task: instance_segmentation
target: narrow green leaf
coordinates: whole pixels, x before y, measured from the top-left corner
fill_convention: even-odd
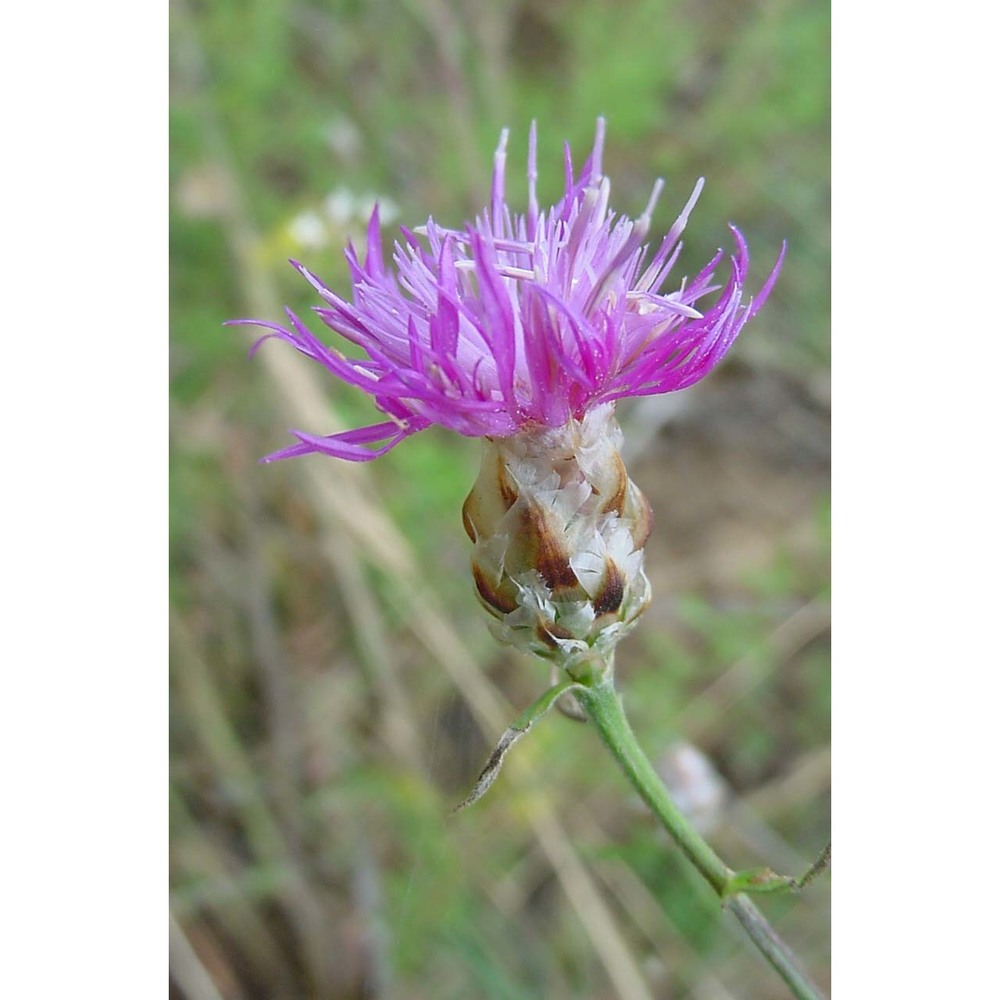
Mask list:
[[[567,680],[551,687],[534,702],[504,731],[486,763],[469,795],[454,808],[453,812],[458,812],[473,804],[485,795],[498,776],[505,757],[510,748],[527,733],[537,720],[543,717],[552,707],[560,696],[569,691],[583,686],[573,680]]]

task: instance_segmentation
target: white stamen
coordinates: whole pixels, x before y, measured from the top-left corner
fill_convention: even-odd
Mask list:
[[[509,135],[509,129],[504,128],[501,132],[499,143],[494,158],[494,169],[492,191],[492,214],[493,230],[500,232],[503,227],[503,216],[505,189],[505,177],[506,151]]]
[[[636,228],[643,227],[643,237],[647,233],[650,225],[653,212],[665,185],[664,178],[657,178],[645,209],[636,222]]]
[[[623,267],[635,251],[642,243],[649,231],[653,211],[664,186],[664,179],[658,178],[654,185],[653,189],[644,211],[634,223],[628,237],[621,248],[616,254],[595,286],[584,307],[584,315],[588,315],[598,302],[603,298]],[[602,187],[608,182],[606,178]]]
[[[699,198],[704,186],[705,180],[702,176],[697,182],[693,191],[684,208],[670,229],[666,237],[668,252],[684,230],[687,224],[689,216]]]
[[[537,125],[533,119],[529,133],[528,172],[529,194],[527,223],[528,221],[528,235],[533,236],[537,230],[539,211],[536,188],[537,176]]]
[[[592,178],[596,179],[602,175],[602,160],[605,137],[606,122],[602,115],[597,120],[596,124],[592,171]]]
[[[666,296],[656,296],[641,290],[631,290],[626,293],[626,297],[629,302],[638,302],[637,312],[641,315],[649,314],[662,309],[667,309],[692,319],[702,319],[704,315],[697,310],[679,301],[674,297],[677,293]]]
[[[501,265],[496,268],[496,272],[504,276],[519,279],[526,279],[530,280],[536,277],[535,271],[516,267],[509,265],[505,266]],[[474,271],[477,262],[471,260],[461,259],[455,261],[454,265],[457,270],[468,272]]]

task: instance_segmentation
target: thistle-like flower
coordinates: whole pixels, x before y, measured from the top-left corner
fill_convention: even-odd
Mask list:
[[[344,300],[303,265],[292,262],[325,302],[314,311],[326,326],[364,350],[366,358],[350,358],[325,344],[289,309],[287,326],[250,320],[291,345],[345,382],[368,392],[389,420],[327,437],[293,430],[297,443],[268,457],[271,461],[315,452],[354,461],[371,460],[433,423],[486,441],[482,470],[462,514],[474,546],[473,567],[477,591],[501,639],[555,661],[573,677],[593,658],[608,663],[614,645],[649,602],[642,550],[652,521],[648,505],[625,471],[619,452],[621,433],[613,416],[616,399],[683,390],[715,368],[747,321],[762,307],[779,272],[784,249],[756,298],[743,301],[750,256],[740,231],[730,226],[736,248],[724,287],[712,283],[722,250],[694,277],[669,293],[661,291],[681,251],[680,237],[703,186],[701,180],[653,255],[644,244],[663,182],[657,181],[644,211],[635,222],[608,210],[610,183],[601,171],[605,122],[599,118],[593,150],[578,176],[566,146],[565,194],[548,212],[540,210],[536,194],[536,131],[529,132],[527,212],[515,215],[505,201],[506,129],[495,154],[490,206],[462,229],[448,229],[431,220],[393,244],[394,273],[385,263],[377,205],[370,218],[364,261],[348,246],[353,301]],[[720,293],[706,309],[696,306],[712,292]]]

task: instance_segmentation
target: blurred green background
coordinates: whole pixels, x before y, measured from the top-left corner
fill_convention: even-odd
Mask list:
[[[538,119],[541,201],[561,194],[563,139],[583,163],[599,113],[609,120],[605,163],[615,209],[636,216],[658,175],[667,179],[651,239],[666,231],[700,175],[707,179],[676,274],[695,273],[738,223],[749,240],[756,288],[787,237],[788,260],[772,298],[713,377],[682,394],[620,406],[631,474],[652,501],[657,521],[646,558],[655,602],[619,653],[620,686],[642,743],[730,865],[803,870],[827,843],[829,827],[829,8],[806,0],[674,2],[292,2],[284,0],[176,0],[171,6],[171,988],[173,997],[460,998],[780,998],[786,993],[635,801],[588,727],[554,714],[519,746],[486,800],[452,817],[504,725],[549,683],[546,666],[495,646],[472,592],[460,507],[478,469],[478,443],[431,429],[366,467],[313,457],[264,467],[256,459],[288,443],[288,426],[325,434],[373,418],[371,405],[274,343],[247,361],[252,332],[220,326],[229,317],[279,318],[286,303],[305,313],[313,299],[285,259],[298,256],[340,291],[348,288],[341,247],[359,236],[375,196],[391,224],[458,223],[485,204],[498,131],[509,125],[508,198],[522,206],[528,123]],[[829,881],[824,879],[799,898],[765,901],[766,910],[821,984],[829,985]]]

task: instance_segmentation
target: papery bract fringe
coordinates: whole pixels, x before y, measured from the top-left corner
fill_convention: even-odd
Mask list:
[[[644,547],[652,525],[652,511],[638,487],[630,479],[620,453],[622,434],[615,419],[613,403],[590,408],[582,420],[571,419],[559,428],[536,428],[510,437],[485,440],[480,473],[463,507],[463,522],[474,547],[472,560],[473,576],[480,603],[492,617],[491,628],[499,640],[552,661],[573,676],[580,666],[597,660],[610,665],[615,644],[631,629],[650,601],[650,586],[644,570]]]

